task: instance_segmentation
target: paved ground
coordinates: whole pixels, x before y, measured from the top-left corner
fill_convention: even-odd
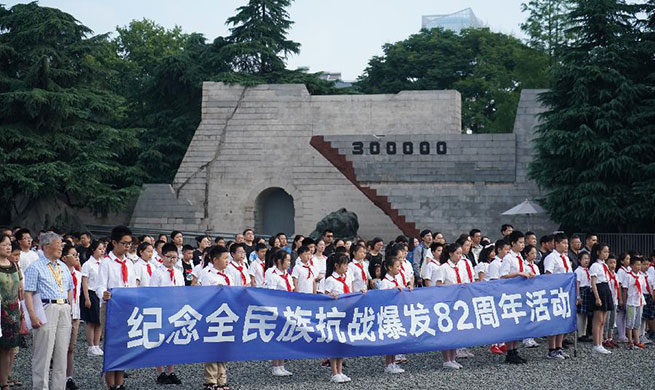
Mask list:
[[[319,360],[306,360],[290,361],[284,366],[295,374],[288,378],[276,378],[271,376],[269,362],[241,362],[228,364],[228,380],[233,389],[250,389],[301,390],[339,388],[355,389],[426,388],[445,388],[462,390],[475,389],[487,389],[491,390],[537,388],[542,389],[604,389],[639,390],[655,388],[655,346],[645,350],[632,351],[622,348],[607,356],[591,355],[590,344],[579,344],[578,357],[565,361],[553,361],[545,359],[546,349],[542,342],[542,347],[520,351],[530,362],[521,366],[504,365],[502,357],[492,355],[484,348],[473,348],[476,357],[460,361],[465,368],[458,371],[447,371],[441,367],[441,355],[437,353],[427,353],[408,356],[409,362],[403,366],[407,373],[392,376],[383,372],[383,357],[349,358],[344,372],[353,379],[351,383],[336,385],[329,382],[329,370],[321,367]],[[101,358],[87,358],[83,323],[76,349],[76,367],[75,380],[81,389],[104,389],[100,376]],[[174,389],[200,389],[202,384],[202,364],[179,366],[177,371],[184,384],[179,386],[169,385],[160,387]],[[154,369],[132,370],[126,384],[128,389],[150,389],[156,386]],[[23,389],[31,389],[30,349],[20,351],[14,370],[14,376],[24,381]]]

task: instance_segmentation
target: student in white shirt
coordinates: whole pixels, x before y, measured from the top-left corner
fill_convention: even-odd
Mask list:
[[[288,272],[291,260],[289,253],[284,250],[277,250],[272,256],[272,261],[274,265],[271,272],[267,274],[266,285],[268,289],[280,290],[289,292],[293,292],[293,282]],[[272,376],[290,376],[293,374],[284,368],[284,360],[278,359],[272,361]]]
[[[466,277],[462,275],[458,263],[462,256],[462,250],[460,244],[454,243],[446,246],[442,254],[442,271],[436,281],[436,286],[459,284],[463,283]],[[450,369],[460,369],[464,367],[456,361],[456,350],[455,349],[442,351],[443,361],[444,359],[443,367]]]
[[[559,233],[554,236],[555,246],[554,250],[543,260],[545,274],[554,274],[569,273],[573,272],[570,262],[567,255],[569,246],[568,243],[568,238],[564,233]],[[549,353],[556,349],[558,353],[566,358],[570,357],[565,352],[564,354],[562,345],[565,334],[559,334],[561,335],[549,336],[548,335]]]
[[[29,230],[27,229],[19,229],[15,234],[16,241],[19,245],[21,249],[19,264],[20,269],[24,272],[30,265],[39,259],[38,253],[32,250],[33,239]]]
[[[105,256],[105,244],[97,240],[92,242],[88,250],[90,255],[86,262],[81,266],[82,284],[82,293],[80,297],[81,319],[86,323],[86,338],[88,347],[87,354],[88,357],[97,356],[103,356],[103,352],[99,345],[102,332],[100,324],[100,301],[95,291],[101,263]]]
[[[511,247],[510,251],[506,254],[502,261],[500,272],[501,279],[506,279],[518,277],[531,278],[535,276],[527,268],[522,253],[525,245],[524,238],[524,234],[520,231],[514,229],[508,238]],[[518,354],[519,341],[506,341],[507,350],[506,363],[513,364],[524,364],[528,361]]]
[[[491,262],[487,270],[487,280],[495,280],[500,279],[500,271],[502,264],[502,260],[509,251],[510,247],[509,243],[503,239],[496,241],[494,246],[496,254],[495,258]]]
[[[254,257],[251,261],[248,271],[251,281],[251,287],[265,287],[265,276],[266,266],[265,261],[267,249],[266,245],[262,243],[257,243],[254,250],[251,255],[251,257],[254,253]]]
[[[171,243],[166,243],[162,248],[164,266],[155,271],[150,281],[150,287],[185,287],[184,275],[181,270],[175,266],[178,261],[178,251],[176,246]],[[170,365],[166,367],[166,373],[161,365],[155,368],[159,376],[156,379],[156,383],[161,385],[170,384],[181,384],[181,381],[174,372],[174,366]]]
[[[400,269],[401,279],[403,279],[405,287],[410,288],[408,289],[413,290],[415,283],[415,275],[413,267],[411,263],[407,258],[409,253],[408,244],[404,242],[399,242],[394,245],[398,251],[396,258],[401,259],[400,265]],[[428,260],[426,255],[424,262]],[[432,250],[428,252],[432,255]]]
[[[538,276],[540,273],[538,265],[535,262],[537,255],[538,250],[535,245],[528,244],[524,249],[522,254],[525,261],[526,269],[535,276]],[[540,346],[533,338],[525,338],[522,343],[524,347],[529,348],[535,348]],[[526,233],[526,243],[528,236]]]
[[[72,331],[67,354],[66,382],[68,387],[76,387],[73,380],[74,362],[74,352],[79,332],[80,316],[80,299],[82,275],[75,267],[80,267],[79,256],[74,246],[67,243],[63,249],[61,259],[67,266],[71,274],[73,282],[73,289],[71,305]]]
[[[137,287],[136,271],[132,262],[128,260],[125,256],[132,244],[132,234],[129,228],[122,226],[117,226],[113,228],[111,235],[111,242],[113,249],[101,263],[96,290],[96,294],[102,298],[101,303],[101,328],[104,329],[107,308],[106,301],[111,300],[111,293],[109,290],[113,288],[130,288]],[[109,389],[123,387],[123,371],[109,371],[104,374]]]
[[[231,282],[229,277],[225,272],[228,262],[228,252],[226,248],[220,245],[215,245],[209,251],[209,264],[199,272],[197,280],[199,286],[231,286]],[[204,364],[204,390],[212,390],[225,387],[227,384],[227,379],[226,366],[224,362],[212,362]]]
[[[626,332],[628,340],[628,348],[632,349],[636,347],[641,349],[645,348],[644,344],[640,342],[639,338],[642,312],[645,301],[643,292],[646,288],[645,278],[640,274],[641,268],[641,261],[638,257],[634,257],[630,259],[631,270],[626,278],[625,283],[622,288],[624,300],[622,301],[626,309]]]
[[[609,270],[609,285],[612,296],[614,309],[608,312],[608,316],[606,319],[604,331],[604,338],[608,346],[616,348],[620,346],[613,340],[613,336],[616,319],[616,315],[620,302],[621,290],[615,273],[617,262],[616,256],[610,254],[610,255],[606,261],[607,266]]]
[[[245,262],[246,252],[244,243],[238,244],[234,243],[229,249],[232,259],[228,265],[226,271],[234,282],[233,286],[244,287],[251,286],[251,282],[247,264]]]
[[[326,272],[329,276],[325,280],[324,293],[335,298],[342,294],[346,294],[352,292],[352,279],[348,272],[349,260],[348,256],[344,254],[334,254],[328,258],[328,262],[326,268]],[[343,358],[330,358],[331,376],[331,382],[336,383],[344,383],[352,380],[343,373]]]
[[[489,244],[484,247],[478,254],[478,263],[475,267],[474,272],[476,277],[478,281],[488,281],[488,271],[490,264],[493,260],[495,256],[495,248],[493,244]]]
[[[613,301],[609,285],[609,270],[605,262],[610,253],[610,249],[606,244],[596,243],[592,248],[591,254],[590,281],[591,286],[595,303],[592,324],[593,346],[592,351],[598,353],[610,352],[603,345],[603,333],[607,312],[613,309]]]
[[[368,281],[371,278],[369,274],[368,269],[364,262],[367,252],[366,247],[357,244],[351,247],[351,252],[352,260],[349,265],[348,271],[353,281],[353,291],[365,292],[367,291]]]
[[[390,257],[385,260],[382,270],[382,279],[380,285],[380,289],[398,289],[402,291],[405,287],[399,280],[401,260],[393,257]],[[395,355],[385,355],[385,367],[384,372],[392,374],[397,374],[405,372],[405,370],[399,367],[396,363],[396,359]]]
[[[430,250],[433,256],[426,256],[425,260],[424,273],[422,277],[424,285],[429,287],[432,286],[436,286],[436,282],[439,278],[439,274],[441,273],[441,264],[438,259],[440,259],[444,246],[442,243],[433,242],[430,246]]]
[[[326,274],[327,257],[323,254],[325,250],[326,246],[324,241],[321,239],[316,242],[316,249],[312,259],[312,262],[317,273],[317,290],[319,293],[323,293]]]
[[[316,293],[316,272],[310,263],[312,255],[310,249],[306,246],[302,245],[296,250],[301,263],[295,266],[292,272],[292,277],[294,284],[294,291],[302,293]]]
[[[135,264],[136,272],[140,287],[146,287],[151,285],[151,280],[154,274],[159,270],[163,268],[160,264],[156,264],[153,259],[154,249],[152,245],[147,242],[143,242],[138,246],[137,251],[138,260]]]
[[[617,280],[621,287],[619,294],[622,294],[622,290],[623,286],[627,286],[630,269],[630,255],[624,252],[619,255],[618,261],[620,266],[616,273]],[[617,317],[616,321],[618,337],[617,336],[617,341],[627,343],[628,341],[626,334],[626,308],[625,301],[622,300],[623,305],[620,305],[617,313]]]
[[[593,313],[593,307],[591,306],[593,303],[591,288],[591,275],[589,271],[590,256],[589,252],[580,252],[578,259],[578,266],[574,272],[576,276],[577,300],[576,304],[577,308],[577,317],[578,335],[582,338],[581,341],[588,341],[590,337],[586,333],[588,319]]]

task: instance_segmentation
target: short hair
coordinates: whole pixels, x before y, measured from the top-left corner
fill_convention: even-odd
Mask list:
[[[175,230],[173,231],[172,231],[170,235],[171,239],[174,239],[178,234],[182,234],[182,232],[180,231]]]
[[[518,230],[514,230],[508,237],[510,244],[512,244],[516,242],[521,238],[524,238],[525,236],[522,232]]]
[[[301,255],[305,253],[310,251],[310,250],[307,246],[303,245],[298,248],[297,253],[299,255]]]
[[[506,246],[510,246],[510,245],[506,240],[502,239],[495,241],[494,248],[495,246],[496,250],[501,249]]]
[[[542,244],[546,243],[552,240],[552,238],[550,238],[550,235],[545,235],[540,238],[539,243]]]
[[[477,233],[481,233],[481,230],[476,228],[472,229],[471,229],[469,233],[469,236],[472,237]]]
[[[57,239],[61,240],[62,238],[60,235],[54,232],[46,232],[41,234],[39,241],[42,248],[43,247],[49,245],[56,241]]]
[[[328,233],[333,233],[334,235],[334,232],[330,229],[325,229],[322,234],[322,236],[324,236]]]
[[[536,236],[535,232],[531,231],[527,231],[525,234],[526,238],[528,236],[533,236],[537,237]]]
[[[122,225],[118,225],[113,228],[110,235],[111,241],[115,241],[118,242],[125,236],[132,236],[132,231],[126,226]]]
[[[185,244],[186,245],[183,245],[182,249],[183,253],[185,251],[191,250],[192,252],[194,249],[191,245]]]
[[[254,235],[254,230],[250,228],[245,229],[242,233],[245,236],[246,233],[250,231],[251,233],[252,231]]]
[[[564,240],[568,240],[568,238],[566,234],[562,233],[557,233],[554,237],[554,239],[556,243],[560,243]]]
[[[20,241],[23,237],[25,234],[29,234],[31,237],[31,233],[30,230],[25,228],[20,228],[14,235],[14,236],[16,239],[16,241]]]
[[[165,244],[166,242],[162,240],[157,240],[153,243],[155,244],[153,245],[155,248],[161,244]]]
[[[137,256],[141,258],[141,253],[145,250],[150,246],[152,246],[150,243],[146,242],[141,242],[137,248]],[[90,248],[89,248],[90,250],[93,246],[93,243],[92,243]],[[94,241],[95,244],[98,241]],[[95,250],[96,249],[92,250],[95,251]]]
[[[220,236],[217,236],[214,241],[216,243],[217,243],[222,240],[224,241],[225,240],[224,237]]]
[[[422,230],[419,234],[419,235],[421,239],[428,234],[431,234],[432,233],[431,230],[427,229]]]
[[[93,237],[92,236],[91,233],[87,231],[84,231],[79,234],[79,238],[80,238],[85,235],[89,238]]]
[[[400,235],[396,237],[395,242],[398,243],[400,242],[409,243],[409,238],[403,235]]]
[[[280,238],[278,237],[283,236],[287,237],[286,233],[282,232],[280,232],[278,233],[274,236]]]
[[[227,253],[228,252],[226,248],[224,246],[220,245],[214,245],[209,251],[209,259],[212,260],[215,258],[219,258],[223,253]]]
[[[206,235],[199,235],[195,237],[195,241],[199,244],[204,238],[208,238],[208,239],[210,238]]]
[[[503,224],[500,229],[501,233],[507,229],[510,228],[514,229],[513,225],[509,224]]]
[[[630,265],[632,265],[636,262],[638,261],[640,262],[642,261],[641,257],[635,256],[634,256],[630,258]]]
[[[598,234],[589,232],[590,233],[586,233],[585,238],[585,240],[587,240],[591,238],[593,236],[599,237],[598,236]]]
[[[267,247],[266,245],[261,243],[257,243],[255,246],[255,251],[257,252],[263,249],[267,249]]]
[[[177,247],[175,244],[171,243],[166,243],[162,248],[162,254],[168,253],[169,252],[173,252],[177,253]]]
[[[315,245],[316,243],[311,237],[307,237],[303,239],[301,245],[309,247],[311,245]]]
[[[439,247],[444,247],[444,244],[436,242],[433,242],[430,246],[430,250],[433,252]]]
[[[580,236],[577,234],[573,234],[572,236],[571,234],[570,240],[573,240],[577,238],[578,239],[580,239]]]
[[[231,254],[236,252],[239,247],[240,248],[244,249],[244,252],[246,247],[244,243],[234,243],[230,246],[229,251]]]

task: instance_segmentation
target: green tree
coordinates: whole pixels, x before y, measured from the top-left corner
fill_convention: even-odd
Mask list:
[[[233,60],[233,65],[237,71],[253,74],[262,74],[285,70],[284,60],[291,54],[299,54],[300,44],[287,39],[286,35],[293,22],[289,19],[289,15],[286,9],[291,4],[291,0],[249,0],[247,4],[238,8],[236,16],[229,17],[226,24],[233,25],[230,29],[231,34],[227,39],[231,44],[228,49]]]
[[[516,38],[484,29],[467,29],[458,34],[450,30],[432,29],[411,35],[406,40],[383,46],[384,55],[371,58],[367,67],[356,83],[357,90],[364,93],[396,93],[402,90],[456,89],[462,94],[462,125],[465,130],[469,129],[476,133],[512,132],[520,91],[524,88],[541,88],[547,86],[547,57],[542,53],[523,44]]]
[[[68,14],[53,8],[40,7],[35,3],[14,5],[10,10],[0,6],[0,167],[0,186],[4,189],[0,194],[3,204],[8,205],[14,221],[36,228],[42,228],[45,223],[54,224],[59,223],[70,207],[90,208],[94,211],[102,213],[120,209],[129,197],[136,193],[141,174],[133,167],[137,133],[133,130],[116,128],[115,124],[121,119],[121,98],[111,92],[106,84],[108,77],[103,59],[107,57],[109,46],[106,36],[91,36],[91,31]],[[43,209],[45,204],[65,204],[60,211]],[[47,218],[38,211],[51,213]]]
[[[551,62],[557,57],[557,50],[571,41],[572,37],[572,31],[567,30],[567,19],[568,13],[572,4],[572,0],[531,0],[526,3],[521,3],[521,11],[529,13],[527,19],[520,25],[521,29],[528,37],[527,42],[529,46],[542,51],[549,55]]]
[[[579,0],[569,15],[572,25],[570,32],[578,37],[562,55],[561,65],[554,68],[552,89],[541,97],[548,110],[543,114],[536,141],[536,153],[530,167],[530,175],[540,186],[548,191],[542,202],[554,220],[570,228],[625,232],[653,229],[654,215],[638,212],[644,200],[636,191],[636,183],[653,181],[653,157],[655,153],[651,124],[649,129],[644,125],[643,100],[651,90],[637,73],[640,57],[637,47],[639,30],[635,25],[637,8],[620,0]]]

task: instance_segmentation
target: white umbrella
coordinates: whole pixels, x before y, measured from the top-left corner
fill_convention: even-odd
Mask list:
[[[501,215],[527,215],[540,214],[546,212],[543,208],[536,203],[527,199],[521,203],[502,213]]]

